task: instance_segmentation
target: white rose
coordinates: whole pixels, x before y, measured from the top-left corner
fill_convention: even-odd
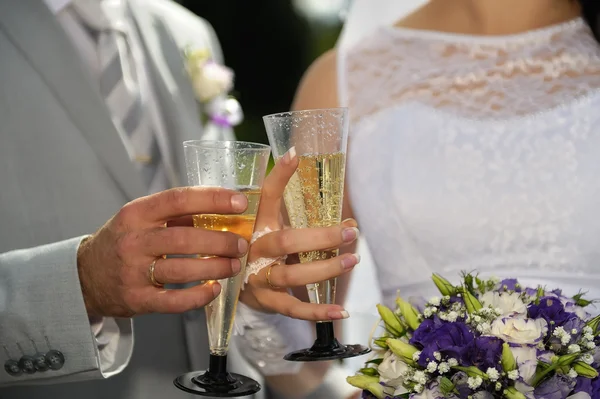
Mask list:
[[[207,102],[221,95],[228,93],[232,88],[234,75],[232,70],[224,66],[211,61],[200,62],[189,67],[192,80],[192,84],[196,95],[201,102]]]
[[[519,293],[514,293],[504,292],[500,293],[492,291],[488,291],[479,298],[481,302],[484,306],[490,306],[494,309],[500,309],[502,315],[525,314],[527,310],[526,306],[521,299]]]
[[[522,344],[535,344],[546,335],[548,329],[547,322],[543,319],[531,319],[521,316],[516,316],[514,317],[499,317],[492,323],[491,330],[491,335],[495,336],[509,343]]]
[[[405,373],[409,370],[408,365],[401,360],[389,350],[384,356],[383,361],[379,364],[378,369],[380,377],[380,381],[388,386],[395,389],[394,395],[397,395],[408,392],[403,386]],[[400,390],[404,390],[403,392],[397,393]]]
[[[517,364],[519,375],[523,380],[526,383],[530,385],[535,374],[537,366],[538,359],[537,358],[537,350],[535,347],[525,346],[519,346],[515,347],[510,348],[513,355]]]

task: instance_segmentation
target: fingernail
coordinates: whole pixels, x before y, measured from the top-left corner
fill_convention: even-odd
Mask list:
[[[244,254],[247,252],[248,248],[248,243],[245,239],[241,238],[240,238],[238,242],[238,250],[240,254]]]
[[[231,204],[234,211],[241,212],[245,211],[247,207],[247,199],[245,195],[241,194],[236,194],[231,197]]]
[[[283,159],[284,163],[289,164],[296,156],[296,152],[295,147],[292,147],[284,154]]]
[[[359,234],[359,230],[355,227],[351,227],[353,228],[347,228],[342,231],[342,237],[344,242],[350,242],[354,241],[358,238]]]
[[[341,263],[344,270],[349,270],[355,267],[360,261],[360,255],[356,254],[352,254],[352,255],[346,257],[342,259]]]
[[[219,295],[221,291],[221,285],[215,282],[212,285],[212,287],[213,293],[215,297]]]
[[[343,219],[342,224],[351,224],[355,226],[356,224],[356,220],[352,218],[348,218],[344,220]]]
[[[349,313],[345,310],[341,310],[343,311],[329,311],[328,314],[327,314],[330,319],[335,320],[341,319],[345,319],[349,317]]]
[[[234,275],[236,275],[240,272],[241,268],[241,263],[239,259],[231,259],[231,268]]]

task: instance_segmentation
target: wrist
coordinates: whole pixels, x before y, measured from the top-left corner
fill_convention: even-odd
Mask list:
[[[93,304],[91,299],[92,288],[88,274],[90,259],[92,256],[92,250],[91,243],[92,235],[84,237],[79,245],[77,252],[77,268],[80,285],[84,302],[90,321],[97,320],[103,317],[96,310],[96,308]]]

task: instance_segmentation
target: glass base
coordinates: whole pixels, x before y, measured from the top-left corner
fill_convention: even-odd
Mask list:
[[[251,378],[238,374],[226,372],[226,356],[219,356],[211,355],[210,370],[191,372],[177,377],[173,382],[176,387],[186,392],[200,396],[217,397],[237,397],[253,395],[261,390],[260,384]]]
[[[365,346],[359,345],[341,345],[334,336],[333,323],[328,322],[317,323],[317,339],[311,348],[301,350],[292,352],[283,357],[289,361],[299,361],[303,362],[332,360],[350,358],[367,354],[372,351]]]
[[[314,346],[310,348],[289,353],[284,358],[285,360],[292,361],[308,362],[313,361],[323,361],[350,358],[367,354],[371,351],[370,349],[361,345],[342,345],[337,342],[337,346],[333,346],[330,348],[315,348]]]

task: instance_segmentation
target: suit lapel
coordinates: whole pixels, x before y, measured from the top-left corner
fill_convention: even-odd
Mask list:
[[[91,79],[74,47],[65,33],[42,0],[0,1],[0,29],[23,53],[37,72],[41,75],[48,87],[76,126],[80,130],[119,186],[130,200],[146,194],[141,178],[130,160],[122,141],[112,122],[104,101],[94,87]]]
[[[198,109],[190,80],[185,69],[182,51],[170,32],[168,27],[161,18],[151,13],[144,1],[140,0],[129,0],[133,14],[145,46],[152,67],[155,86],[165,122],[170,141],[170,150],[178,173],[178,180],[177,185],[187,185],[187,180],[182,142],[186,140],[197,139],[201,137],[203,130],[198,114]]]

